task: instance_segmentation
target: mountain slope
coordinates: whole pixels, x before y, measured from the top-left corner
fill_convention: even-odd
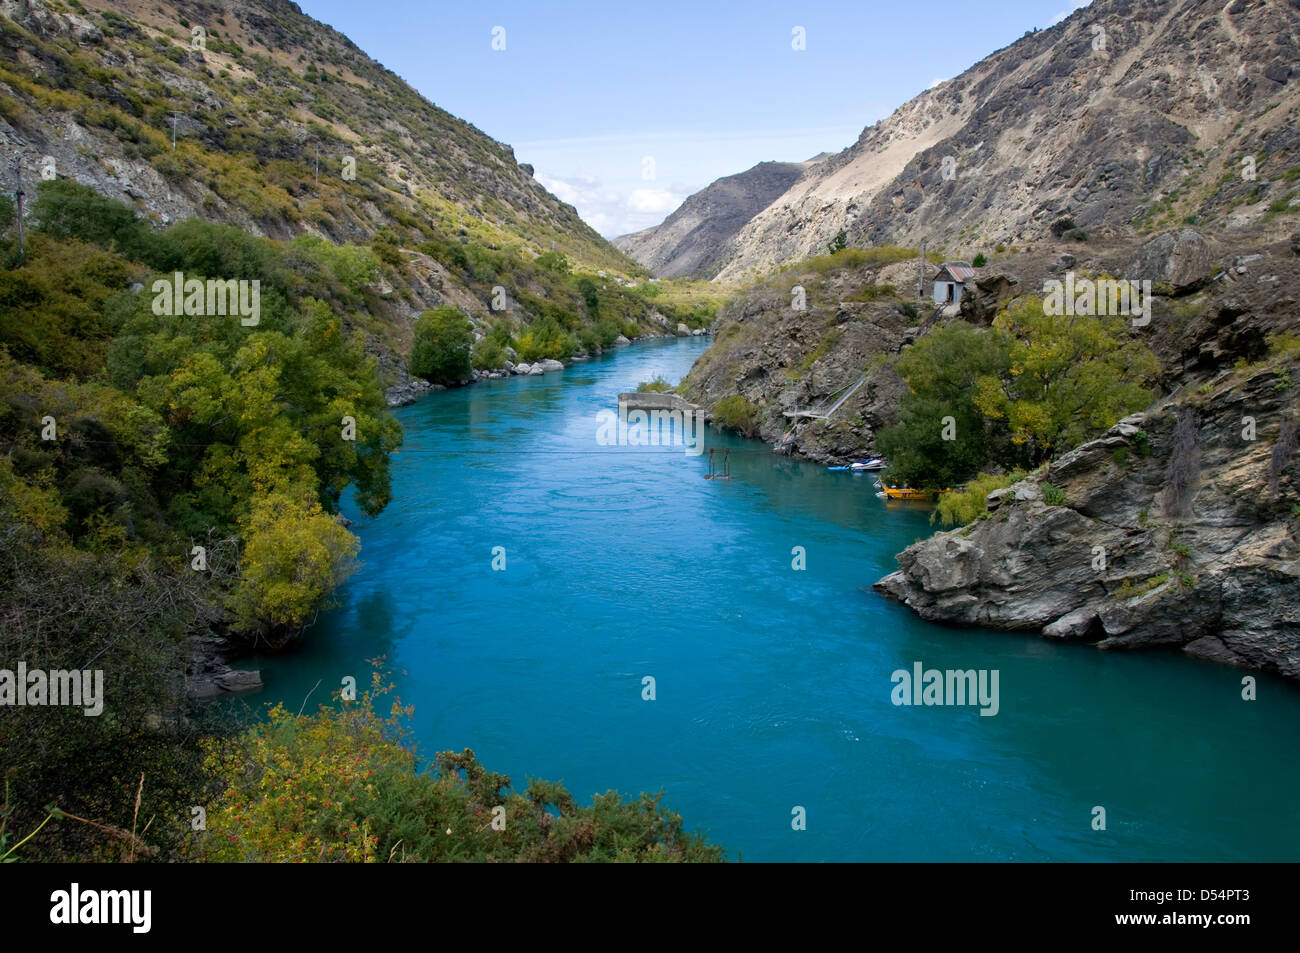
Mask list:
[[[344,317],[349,330],[363,333],[393,402],[409,402],[425,385],[411,379],[404,364],[413,347],[415,319],[424,311],[444,304],[470,315],[477,341],[473,374],[507,374],[515,360],[567,359],[643,335],[660,335],[681,323],[696,327],[703,316],[662,299],[654,304],[620,277],[644,271],[581,221],[575,210],[544,189],[506,146],[435,106],[341,35],[308,17],[287,0],[112,0],[0,0],[0,145],[22,165],[29,210],[44,178],[80,184],[137,209],[156,227],[196,218],[233,225],[248,233],[277,240],[324,240],[367,247],[364,305]],[[12,189],[12,164],[1,175]]]
[[[691,196],[660,225],[614,239],[614,245],[659,277],[713,277],[728,251],[728,243],[756,214],[785,192],[811,163],[762,162],[744,172],[721,178]]]
[[[842,227],[853,244],[918,244],[923,237],[955,257],[986,246],[1039,240],[1063,217],[1090,234],[1119,237],[1186,222],[1232,230],[1273,223],[1279,237],[1296,213],[1297,166],[1300,161],[1300,13],[1294,4],[1207,0],[1171,0],[1140,4],[1126,0],[1098,0],[1054,27],[1029,34],[949,81],[916,97],[885,120],[866,129],[852,147],[808,169],[791,188],[739,230],[716,278],[724,282],[767,271],[772,265],[820,252]],[[1242,159],[1255,157],[1254,179],[1244,174]]]
[[[509,148],[435,106],[336,31],[313,20],[287,0],[170,0],[164,4],[147,0],[0,0],[0,78],[0,140],[35,169],[50,155],[60,176],[71,176],[105,194],[137,203],[160,225],[198,214],[276,238],[309,232],[339,241],[364,239],[380,227],[425,233],[465,231],[485,241],[516,241],[537,252],[554,248],[590,265],[629,272],[635,267],[532,178]],[[176,150],[172,152],[173,110],[176,114]],[[196,49],[195,30],[203,30],[202,49]]]

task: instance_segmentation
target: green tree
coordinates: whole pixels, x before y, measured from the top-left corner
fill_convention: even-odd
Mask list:
[[[474,342],[472,325],[468,318],[456,308],[444,305],[423,313],[416,322],[413,347],[409,363],[411,374],[439,384],[457,384],[471,377],[471,350]]]
[[[905,350],[894,367],[909,386],[901,401],[899,423],[879,432],[876,446],[890,461],[889,477],[924,487],[948,487],[961,482],[978,471],[988,458],[1000,456],[1006,442],[1006,425],[986,416],[976,402],[976,394],[1003,378],[1010,369],[1010,342],[1001,331],[978,328],[961,321],[952,321],[935,329]]]
[[[1016,300],[994,320],[994,328],[1011,339],[1009,371],[998,379],[981,379],[977,400],[980,409],[994,419],[1006,421],[1015,443],[1026,446],[1034,464],[1076,445],[1150,403],[1152,394],[1147,382],[1159,371],[1159,362],[1144,344],[1130,334],[1122,318],[1114,316],[1047,315],[1038,296],[1025,296]]]
[[[479,370],[492,370],[504,367],[506,359],[506,354],[503,346],[491,336],[485,336],[473,344],[472,355],[473,366]]]
[[[68,178],[40,181],[31,211],[36,230],[60,239],[75,238],[137,259],[153,257],[157,252],[158,245],[151,228],[132,208],[121,202],[105,196]]]
[[[322,510],[311,494],[285,492],[256,499],[243,529],[245,544],[241,565],[241,587],[236,598],[236,607],[244,627],[255,630],[269,623],[272,630],[291,633],[307,622],[324,601],[354,570],[359,541]]]
[[[576,286],[587,307],[588,316],[593,320],[599,318],[600,300],[596,284],[589,278],[584,276],[578,279]]]

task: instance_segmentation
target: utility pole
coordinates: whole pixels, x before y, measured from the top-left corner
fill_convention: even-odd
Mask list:
[[[920,262],[918,268],[918,298],[924,298],[924,273],[926,258],[926,240],[923,239],[921,245],[921,253]]]
[[[15,153],[14,163],[14,169],[16,181],[16,187],[15,191],[17,215],[17,227],[20,249],[20,263],[25,264],[25,240],[24,207],[25,196],[22,179],[21,157],[20,153]]]
[[[179,118],[181,114],[176,110],[171,111],[173,126],[173,152],[176,152],[177,142],[177,127]]]
[[[316,191],[319,192],[319,146],[318,142],[315,146],[315,183]]]

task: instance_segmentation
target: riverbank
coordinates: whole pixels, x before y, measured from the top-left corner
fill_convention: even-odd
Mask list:
[[[505,351],[508,358],[501,368],[472,371],[470,378],[462,382],[460,387],[481,381],[506,379],[512,376],[537,376],[564,369],[566,363],[553,359],[544,359],[530,363],[526,362],[515,363],[518,355],[512,347],[506,347]],[[406,374],[406,381],[386,389],[385,396],[389,409],[409,405],[425,394],[447,389],[445,385],[433,384],[423,379],[410,377],[403,367],[402,372]],[[710,332],[704,328],[689,329],[685,324],[679,323],[675,333],[649,333],[629,339],[621,334],[616,338],[610,350],[646,341],[677,337],[706,337]],[[570,356],[569,363],[581,363],[603,355],[606,349],[597,348],[594,354],[580,353]]]

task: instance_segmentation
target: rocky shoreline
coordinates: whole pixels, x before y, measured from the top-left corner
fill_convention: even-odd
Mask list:
[[[1102,436],[1062,455],[1030,478],[988,496],[988,517],[911,545],[897,556],[900,569],[875,583],[877,592],[904,603],[928,621],[1035,632],[1045,638],[1090,643],[1101,649],[1175,648],[1193,656],[1300,680],[1300,473],[1295,456],[1300,384],[1300,357],[1256,371],[1227,371],[1210,383],[1126,418]],[[1197,473],[1183,506],[1170,490],[1176,456]],[[1196,439],[1179,441],[1174,432],[1179,420],[1192,423]]]

